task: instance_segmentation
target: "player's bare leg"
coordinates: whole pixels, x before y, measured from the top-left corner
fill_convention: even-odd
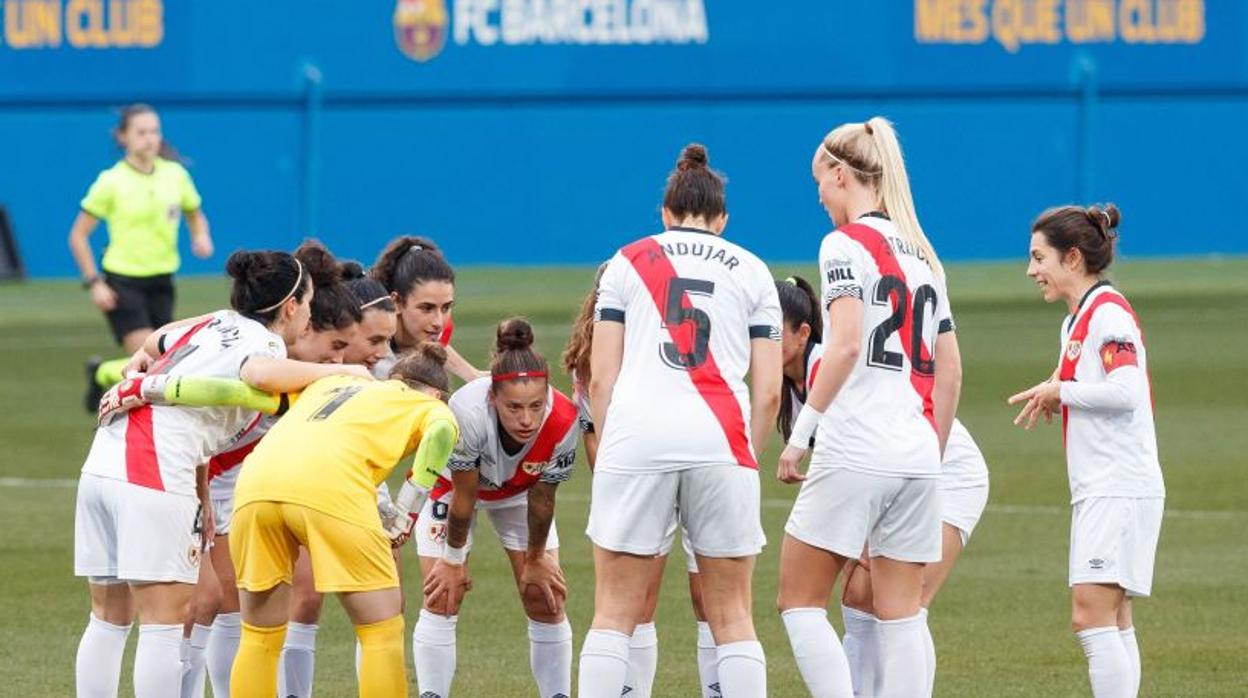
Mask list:
[[[91,617],[80,641],[76,658],[76,687],[79,695],[117,695],[118,686],[125,646],[134,616],[134,601],[128,585],[118,581],[111,583],[88,583],[91,602]]]
[[[581,698],[620,698],[627,677],[630,639],[645,608],[647,593],[654,571],[654,557],[610,551],[594,545],[595,578],[595,595],[594,618],[583,645],[580,657],[578,688]]]
[[[702,606],[717,647],[717,671],[721,694],[726,698],[766,695],[766,670],[765,655],[756,635],[752,618],[752,574],[755,563],[754,556],[727,558],[707,557],[699,554],[696,559],[700,577]]]
[[[658,640],[655,622],[663,572],[668,555],[658,555],[653,558],[653,567],[646,591],[645,607],[630,638],[629,651],[629,667],[624,689],[630,697],[649,698],[652,692],[658,657]]]
[[[140,625],[140,635],[134,663],[134,681],[136,698],[146,698],[167,695],[170,686],[180,686],[182,677],[181,647],[183,627],[189,617],[190,603],[194,588],[193,584],[166,582],[130,584]]]
[[[206,662],[206,652],[213,624],[221,603],[222,593],[219,580],[210,555],[204,555],[201,559],[198,579],[191,601],[190,616],[183,630],[182,658],[183,666],[182,698],[202,698],[204,693]]]
[[[527,555],[524,551],[506,550],[523,608],[529,620],[530,660],[531,669],[539,690],[539,694],[545,698],[571,695],[572,630],[566,616],[564,607],[566,599],[556,596],[555,608],[551,608],[548,600],[542,590],[535,586],[518,588]],[[558,564],[558,550],[548,550],[546,554]]]
[[[398,586],[381,590],[339,594],[340,600],[354,626],[360,648],[359,691],[360,698],[382,698],[408,695],[404,653],[404,621],[401,612],[401,592]]]
[[[1092,691],[1095,698],[1128,696],[1137,679],[1120,630],[1120,620],[1130,620],[1130,612],[1122,609],[1127,602],[1124,589],[1116,584],[1077,584],[1072,587],[1072,625],[1087,658]]]
[[[847,558],[810,545],[786,534],[782,542],[779,588],[777,602],[801,676],[813,695],[846,698],[853,695],[849,666],[839,639],[827,618],[826,606],[838,577],[847,562]]]
[[[276,694],[278,665],[289,618],[289,602],[291,594],[291,586],[283,581],[270,589],[258,592],[239,590],[243,630],[241,642],[231,672],[230,689],[232,698],[270,698]]]
[[[422,608],[413,632],[413,650],[417,684],[420,695],[430,694],[441,697],[449,695],[457,664],[456,632],[457,616],[462,596],[447,595],[436,600],[422,599]],[[422,578],[427,578],[440,558],[427,556],[419,556]],[[465,563],[466,572],[470,563]]]
[[[313,679],[315,668],[315,650],[319,619],[323,603],[323,596],[315,590],[310,557],[306,548],[300,547],[294,570],[291,598],[290,618],[278,671],[278,694],[284,698],[309,698],[312,694]]]
[[[206,557],[211,558],[211,566],[216,574],[221,592],[219,608],[209,636],[206,657],[209,677],[215,698],[229,698],[230,673],[241,639],[242,626],[239,597],[233,564],[230,558],[229,535],[217,535]]]

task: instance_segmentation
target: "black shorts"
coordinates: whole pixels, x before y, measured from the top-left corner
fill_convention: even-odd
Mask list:
[[[117,301],[114,309],[106,314],[115,339],[120,345],[125,336],[133,331],[144,328],[156,329],[172,321],[175,293],[172,275],[168,274],[148,277],[132,277],[105,272],[104,278],[109,287],[116,293]]]

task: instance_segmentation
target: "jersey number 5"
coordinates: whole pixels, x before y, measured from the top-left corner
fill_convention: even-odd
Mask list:
[[[705,311],[685,303],[685,293],[712,296],[716,285],[712,281],[675,277],[669,282],[665,306],[664,325],[674,339],[685,339],[692,333],[692,342],[666,342],[661,345],[661,355],[665,363],[671,367],[680,370],[696,369],[707,361],[712,320]]]
[[[923,285],[914,290],[912,309],[910,295],[905,282],[897,276],[888,275],[881,278],[876,284],[872,298],[873,305],[892,305],[894,311],[872,331],[869,342],[868,365],[893,370],[901,370],[903,366],[903,354],[885,349],[886,341],[893,333],[909,329],[909,337],[901,337],[902,342],[909,341],[912,368],[914,372],[923,375],[934,375],[935,365],[930,351],[924,356],[923,349],[925,340],[931,341],[924,333],[927,308],[934,312],[937,304],[936,290],[930,285]],[[907,329],[906,322],[908,313],[910,322]]]

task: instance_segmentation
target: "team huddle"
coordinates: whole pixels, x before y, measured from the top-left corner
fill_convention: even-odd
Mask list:
[[[98,404],[99,426],[82,471],[75,518],[75,574],[87,578],[92,611],[76,657],[78,696],[116,696],[125,644],[135,617],[140,627],[133,682],[137,696],[219,696],[310,697],[322,596],[335,593],[355,628],[359,696],[408,696],[403,599],[418,587],[422,606],[411,636],[419,696],[446,698],[455,679],[458,613],[472,597],[470,569],[477,511],[487,514],[510,564],[528,627],[533,682],[542,698],[573,695],[573,631],[564,609],[570,590],[560,564],[555,502],[582,445],[593,476],[587,533],[594,546],[594,615],[581,646],[576,694],[590,698],[658,696],[656,610],[665,562],[678,537],[686,555],[702,697],[766,696],[767,659],[752,618],[754,561],[772,535],[781,545],[777,604],[802,680],[816,698],[931,696],[938,657],[926,616],[986,508],[989,487],[986,460],[957,414],[963,371],[945,269],[916,217],[900,147],[890,122],[878,117],[834,128],[816,145],[810,171],[834,228],[818,245],[818,288],[798,276],[777,280],[758,257],[728,239],[724,181],[700,145],[686,146],[668,179],[661,208],[664,230],[621,247],[597,271],[557,367],[536,350],[533,327],[518,316],[500,321],[489,366],[479,370],[453,348],[454,271],[432,240],[395,238],[368,271],[310,240],[294,251],[239,251],[226,264],[232,283],[228,309],[116,335],[138,345]],[[1065,301],[1069,310],[1053,375],[1009,399],[1023,408],[1014,422],[1029,429],[1039,419],[1062,419],[1073,505],[1069,570],[1074,623],[1096,698],[1136,696],[1141,674],[1130,599],[1149,594],[1164,501],[1142,330],[1128,302],[1102,275],[1113,259],[1119,212],[1112,206],[1050,208],[1032,223],[1029,272],[1049,302]],[[799,487],[783,532],[762,528],[759,459],[774,431],[785,441],[775,477]],[[420,584],[401,578],[401,551],[412,538],[420,561]],[[845,633],[839,637],[826,613],[838,580]],[[394,468],[410,459],[411,467],[396,493],[384,484]],[[560,368],[572,379],[570,397],[551,384]]]

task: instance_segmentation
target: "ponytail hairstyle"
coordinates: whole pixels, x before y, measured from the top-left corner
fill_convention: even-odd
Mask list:
[[[342,282],[342,267],[324,245],[316,240],[310,239],[304,241],[294,253],[295,258],[300,261],[313,283],[314,293],[310,308],[310,324],[313,331],[343,330],[361,321],[362,313],[353,295]]]
[[[430,239],[414,236],[400,236],[389,243],[376,261],[370,273],[371,277],[380,282],[387,290],[396,294],[401,299],[405,298],[415,287],[430,281],[443,281],[453,285],[455,280],[454,272],[438,247]]]
[[[822,313],[813,287],[804,278],[793,276],[781,281],[775,281],[782,311],[783,322],[792,331],[798,331],[803,323],[811,327],[807,347],[822,343]],[[786,440],[790,437],[794,418],[792,402],[786,398],[790,392],[801,392],[788,376],[784,376],[782,395],[786,396],[781,402],[777,418],[777,428]]]
[[[447,355],[445,348],[435,342],[423,341],[415,347],[401,355],[388,374],[389,379],[397,379],[414,388],[425,386],[438,390],[440,400],[446,401],[449,396],[449,379],[445,366]]]
[[[507,381],[537,379],[548,380],[548,364],[542,356],[533,350],[534,334],[531,326],[525,318],[515,317],[503,321],[497,326],[495,351],[491,361],[490,370],[493,382],[492,391],[496,392],[499,384]]]
[[[142,114],[150,114],[157,115],[156,110],[150,105],[143,103],[134,103],[125,107],[120,111],[118,121],[112,132],[114,140],[119,146],[124,148],[121,138],[123,133],[127,130],[133,117]],[[158,154],[160,158],[185,164],[190,163],[162,134],[161,144]]]
[[[725,180],[722,174],[709,168],[709,158],[705,146],[693,142],[685,147],[667,181],[662,205],[678,220],[688,217],[699,217],[708,222],[726,213]]]
[[[604,262],[598,268],[595,274],[593,287],[583,300],[580,310],[574,321],[570,337],[562,355],[562,362],[565,372],[575,375],[576,383],[587,389],[591,373],[590,364],[594,319],[599,283],[608,263]]]
[[[345,286],[353,295],[362,313],[371,310],[379,310],[394,313],[397,308],[386,287],[379,281],[366,275],[364,270],[359,263],[352,261],[342,262],[341,268]]]
[[[1085,207],[1069,205],[1051,208],[1040,214],[1032,224],[1032,232],[1043,234],[1047,242],[1064,256],[1070,249],[1078,249],[1082,255],[1087,273],[1097,275],[1105,271],[1113,262],[1121,214],[1116,206],[1112,203]]]
[[[896,227],[902,238],[918,249],[934,272],[943,276],[943,270],[935,251],[919,223],[913,202],[908,176],[899,142],[891,122],[877,115],[864,123],[843,124],[827,134],[821,144],[820,153],[835,165],[844,165],[858,182],[874,191],[877,196],[877,204],[889,217]]]
[[[275,322],[284,303],[292,298],[299,302],[312,288],[312,280],[301,262],[288,253],[280,251],[236,251],[226,261],[226,272],[233,279],[230,296],[230,307],[245,317],[259,322],[267,327]]]

